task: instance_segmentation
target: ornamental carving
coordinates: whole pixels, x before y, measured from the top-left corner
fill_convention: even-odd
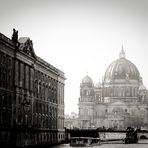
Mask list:
[[[33,48],[33,44],[31,40],[29,40],[31,39],[27,37],[23,37],[21,38],[20,38],[18,42],[20,43],[19,46],[19,50],[23,51],[24,53],[29,55],[35,58],[35,53]]]
[[[31,105],[31,103],[29,99],[28,98],[24,98],[22,105],[23,105],[23,110],[24,108],[25,113],[29,113]]]

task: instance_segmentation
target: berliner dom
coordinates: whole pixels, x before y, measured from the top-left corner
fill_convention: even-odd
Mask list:
[[[137,68],[131,61],[126,58],[125,52],[122,45],[122,48],[118,59],[112,62],[108,67],[103,77],[102,82],[98,82],[98,83],[94,85],[92,78],[87,74],[82,80],[80,87],[79,110],[79,124],[80,128],[89,128],[93,127],[97,128],[101,127],[115,129],[124,129],[130,126],[137,128],[144,128],[148,129],[148,91],[144,85],[143,86],[143,81]]]

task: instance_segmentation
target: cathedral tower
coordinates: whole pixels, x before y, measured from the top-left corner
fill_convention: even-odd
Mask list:
[[[80,127],[87,128],[92,127],[93,125],[93,116],[94,112],[93,114],[94,108],[94,85],[92,80],[87,74],[82,80],[82,82],[80,86],[80,90],[79,107],[79,113]]]

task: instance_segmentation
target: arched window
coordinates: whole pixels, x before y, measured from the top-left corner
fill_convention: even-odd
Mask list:
[[[137,92],[138,90],[136,86],[134,92],[135,90],[135,96],[137,96]]]
[[[89,90],[86,90],[86,94],[88,97],[89,93]]]
[[[108,113],[108,109],[105,109],[105,112]]]
[[[126,96],[130,96],[130,87],[126,87]]]
[[[118,91],[118,96],[121,97],[121,88],[119,86]]]
[[[134,92],[134,88],[132,86],[131,90],[132,88],[132,97],[134,97],[135,93]]]
[[[119,96],[118,95],[118,89],[119,88],[115,87],[115,97]]]

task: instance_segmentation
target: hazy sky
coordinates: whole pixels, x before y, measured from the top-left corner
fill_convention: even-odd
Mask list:
[[[83,77],[87,74],[92,78],[95,84],[101,79],[110,63],[117,59],[118,59],[122,44],[123,44],[126,54],[127,59],[128,59],[136,65],[143,79],[144,84],[148,89],[148,14],[148,0],[0,0],[0,32],[11,38],[13,28],[19,29],[19,37],[29,37],[33,41],[35,53],[40,57],[59,69],[65,72],[66,79],[65,92],[65,113],[78,112],[79,87]]]

